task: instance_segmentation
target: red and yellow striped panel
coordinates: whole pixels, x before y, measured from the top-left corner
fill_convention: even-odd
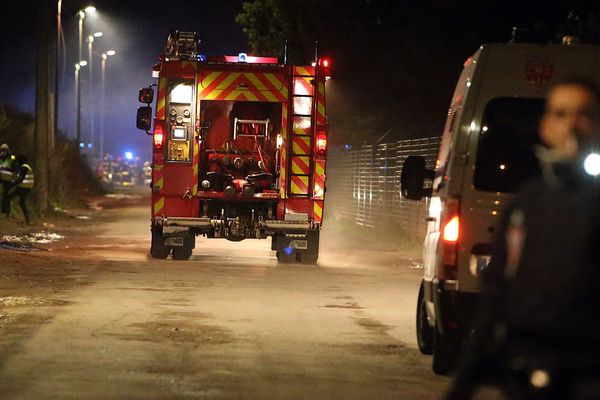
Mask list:
[[[163,191],[164,181],[163,174],[164,164],[155,164],[153,170],[153,187],[157,189],[157,193],[153,191],[153,217],[159,216],[164,208],[164,196],[160,193]]]
[[[324,201],[320,200],[321,201],[314,201],[313,208],[313,218],[314,222],[321,223],[322,223],[323,217],[323,211]]]
[[[293,117],[293,128],[294,134],[298,135],[309,136],[312,134],[312,130],[311,117]]]
[[[303,175],[309,175],[310,167],[310,157],[306,156],[292,156],[291,170],[292,174]]]
[[[303,76],[299,77],[294,77],[293,82],[293,95],[302,95],[313,96],[313,86],[312,82],[314,77],[308,76]]]
[[[315,160],[315,169],[313,177],[314,188],[313,193],[313,199],[323,199],[325,191],[325,166],[326,160]]]
[[[293,136],[292,143],[292,154],[297,155],[309,155],[311,152],[311,136]]]
[[[198,136],[194,135],[194,140],[192,141],[193,149],[193,183],[192,196],[196,196],[198,192],[198,188],[199,158],[199,149]]]
[[[317,125],[326,125],[327,119],[326,121],[325,100],[325,85],[323,81],[318,82],[317,99],[317,106],[316,121]]]
[[[281,133],[283,142],[280,151],[280,198],[286,198],[287,174],[287,158],[288,148],[287,150],[288,142],[288,104],[283,102],[282,107],[282,126]]]
[[[288,90],[283,81],[283,75],[275,73],[210,71],[202,73],[198,89],[200,96],[200,100],[225,100],[279,102],[287,102]]]
[[[315,75],[315,67],[309,66],[294,66],[293,69],[293,75],[298,76],[307,76],[314,77]]]
[[[156,107],[156,111],[155,118],[158,120],[164,120],[166,112],[166,99],[168,82],[167,78],[159,78]]]
[[[307,195],[309,187],[309,176],[301,176],[291,175],[291,186],[290,190],[291,194],[296,195]]]

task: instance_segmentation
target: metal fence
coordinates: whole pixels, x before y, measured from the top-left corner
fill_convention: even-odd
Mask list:
[[[351,148],[333,148],[329,154],[327,168],[326,218],[344,218],[362,226],[373,228],[383,227],[388,228],[398,228],[398,233],[413,239],[421,240],[425,232],[428,200],[414,201],[403,199],[400,195],[400,177],[403,163],[408,155],[420,155],[425,156],[428,168],[434,168],[441,137],[432,137],[406,140],[376,145],[362,145]]]

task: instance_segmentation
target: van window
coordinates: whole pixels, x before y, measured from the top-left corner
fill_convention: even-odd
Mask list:
[[[535,144],[539,143],[538,127],[540,118],[543,112],[544,100],[540,98],[495,98],[488,103],[485,109],[481,127],[474,178],[474,185],[477,190],[497,192],[514,192],[524,182],[540,174],[539,166],[533,150]]]

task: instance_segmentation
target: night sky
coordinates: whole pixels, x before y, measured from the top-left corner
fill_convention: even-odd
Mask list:
[[[593,7],[594,2],[549,0],[496,1],[454,0],[391,1],[381,0],[323,0],[327,10],[308,35],[321,41],[324,53],[332,54],[335,74],[329,89],[329,112],[331,132],[340,137],[351,137],[356,141],[371,142],[389,130],[389,139],[439,134],[454,85],[464,60],[483,42],[504,42],[509,40],[512,26],[541,27],[540,31],[556,33],[572,6]],[[224,1],[181,0],[143,1],[104,0],[92,2],[63,0],[63,26],[66,43],[66,63],[60,81],[59,129],[71,138],[75,137],[74,65],[77,51],[77,10],[93,3],[99,12],[85,20],[85,36],[100,30],[105,34],[94,43],[96,82],[100,81],[100,53],[113,48],[118,53],[107,62],[106,150],[116,153],[132,150],[147,159],[150,149],[149,137],[135,128],[138,89],[152,83],[151,70],[163,48],[170,29],[198,31],[207,54],[236,54],[250,49],[235,16],[241,11],[242,0]],[[30,112],[34,111],[35,29],[32,24],[35,15],[34,0],[4,1],[0,32],[0,102]],[[90,97],[87,91],[88,73],[84,68],[82,76],[82,132],[89,125]],[[87,48],[84,44],[84,56],[87,60]]]

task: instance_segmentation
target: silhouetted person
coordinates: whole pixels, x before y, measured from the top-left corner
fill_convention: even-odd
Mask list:
[[[16,157],[16,162],[17,166],[15,179],[8,185],[7,196],[4,196],[2,204],[2,208],[7,217],[10,216],[10,204],[13,197],[19,197],[19,203],[25,219],[25,223],[29,226],[30,222],[29,213],[27,207],[26,200],[28,193],[34,188],[34,176],[32,168],[28,165],[26,156],[21,154]]]
[[[9,147],[7,143],[2,143],[0,146],[0,184],[2,187],[2,201],[4,205],[4,200],[8,195],[8,189],[13,180],[14,180],[16,163],[16,158],[11,152]],[[6,213],[6,211],[3,207],[1,212]]]
[[[537,150],[543,177],[525,185],[505,212],[499,230],[491,262],[483,274],[481,302],[474,324],[474,331],[459,362],[456,376],[445,399],[469,399],[479,383],[499,383],[510,399],[600,399],[600,248],[600,190],[598,157],[591,156],[600,142],[600,90],[594,83],[574,79],[558,82],[548,92],[545,111],[540,124],[540,137],[547,147]]]

